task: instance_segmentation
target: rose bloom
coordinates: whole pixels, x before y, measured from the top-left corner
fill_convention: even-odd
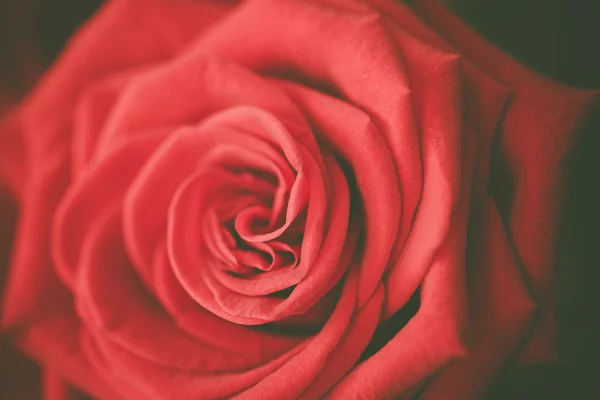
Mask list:
[[[565,87],[535,74],[481,38],[436,0],[417,1],[413,8],[387,0],[249,0],[239,3],[198,0],[115,0],[107,3],[73,38],[60,58],[24,102],[7,114],[0,128],[0,178],[20,209],[1,317],[3,330],[13,344],[42,365],[55,398],[66,393],[67,382],[100,399],[410,399],[480,399],[502,371],[555,358],[554,252],[564,157],[574,142],[576,129],[594,101],[597,93]]]

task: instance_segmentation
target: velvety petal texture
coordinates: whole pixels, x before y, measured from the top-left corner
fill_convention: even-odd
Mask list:
[[[413,8],[388,0],[249,0],[238,2],[211,0],[115,0],[107,3],[78,33],[29,98],[6,113],[0,124],[0,183],[20,209],[2,312],[2,328],[16,347],[48,368],[47,384],[56,398],[67,398],[71,384],[100,399],[407,399],[419,390],[423,399],[480,399],[504,368],[552,358],[554,346],[554,244],[560,201],[562,160],[574,142],[576,129],[598,94],[565,87],[534,74],[481,38],[436,0],[419,0]],[[415,300],[418,308],[382,347],[373,349],[373,337]]]

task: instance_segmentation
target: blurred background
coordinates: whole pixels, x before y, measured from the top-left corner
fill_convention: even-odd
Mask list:
[[[489,399],[600,399],[600,381],[597,377],[600,365],[600,225],[600,114],[596,113],[585,130],[581,141],[571,156],[571,173],[559,250],[559,364],[537,365],[502,378],[490,393]],[[600,3],[592,0],[446,0],[448,4],[479,32],[528,66],[545,75],[568,84],[585,88],[600,88]],[[23,95],[59,52],[74,29],[91,15],[102,2],[97,0],[0,0],[0,106]],[[36,366],[13,353],[1,343],[0,399],[40,399],[40,377]],[[0,266],[5,265],[6,251],[0,250]],[[18,376],[32,376],[30,383],[19,381]],[[80,394],[72,393],[73,398],[85,398]]]

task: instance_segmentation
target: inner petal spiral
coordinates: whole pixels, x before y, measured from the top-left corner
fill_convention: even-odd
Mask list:
[[[298,264],[301,239],[303,233],[307,198],[305,180],[294,171],[285,163],[270,162],[274,157],[264,160],[264,156],[277,156],[277,150],[250,138],[245,145],[254,144],[253,150],[245,150],[228,145],[215,147],[210,156],[206,157],[201,164],[200,171],[222,171],[222,176],[219,183],[211,181],[217,178],[207,172],[198,184],[202,187],[201,191],[211,197],[209,208],[203,213],[202,228],[200,233],[201,239],[210,255],[223,263],[223,270],[231,272],[236,276],[247,276],[283,267],[293,268]],[[262,148],[265,152],[255,150]],[[244,166],[244,162],[250,163]]]
[[[154,167],[164,169],[166,158],[181,164],[184,152],[195,161],[187,166],[187,173],[175,191],[169,206],[167,239],[168,257],[174,273],[185,292],[201,306],[226,319],[242,324],[262,324],[305,312],[321,298],[339,279],[349,262],[338,263],[343,252],[348,222],[349,194],[343,173],[331,155],[321,153],[311,132],[304,128],[280,121],[275,116],[254,108],[240,107],[218,114],[194,128],[183,128],[165,151],[161,152],[162,161],[154,160]],[[310,291],[301,287],[306,284],[315,289]]]

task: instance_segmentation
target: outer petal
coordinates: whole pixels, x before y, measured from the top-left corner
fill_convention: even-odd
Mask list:
[[[200,3],[189,0],[166,2],[159,0],[142,1],[138,0],[119,0],[107,3],[73,38],[70,44],[54,66],[44,77],[32,96],[27,107],[28,130],[31,140],[29,144],[36,159],[36,164],[41,165],[48,154],[68,144],[72,134],[71,123],[74,108],[83,92],[91,82],[105,77],[115,72],[139,65],[159,62],[169,58],[178,53],[189,41],[221,16],[227,7],[216,2],[204,1]]]
[[[487,194],[489,174],[489,167],[493,136],[509,99],[509,92],[484,74],[474,74],[466,88],[466,123],[478,132],[479,142],[476,164],[476,173],[472,193],[473,198],[469,217],[470,225],[469,232],[467,282],[469,289],[470,326],[468,331],[471,351],[468,356],[451,364],[426,383],[427,387],[421,392],[424,399],[465,399],[479,398],[498,374],[506,361],[512,354],[517,345],[521,343],[530,325],[534,305],[524,284],[521,272],[493,201]]]
[[[467,355],[467,349],[462,336],[465,330],[466,314],[465,260],[466,230],[472,179],[476,156],[477,138],[472,130],[466,129],[463,148],[464,162],[462,169],[460,199],[453,215],[450,229],[434,258],[431,266],[422,284],[421,305],[417,313],[399,333],[378,352],[360,364],[345,377],[341,382],[328,393],[328,397],[333,399],[392,398],[406,393],[440,368],[453,360]]]
[[[556,239],[562,183],[562,160],[573,145],[578,124],[598,98],[598,92],[578,90],[552,82],[527,69],[475,33],[437,0],[417,0],[416,6],[422,16],[429,21],[464,54],[486,71],[515,89],[515,97],[507,112],[501,130],[499,160],[491,166],[501,175],[498,182],[494,182],[501,215],[509,225],[509,233],[517,251],[519,260],[527,272],[534,298],[539,306],[538,322],[530,340],[524,348],[521,360],[524,364],[552,360],[555,356],[555,265]]]
[[[394,261],[386,280],[386,316],[388,317],[405,304],[416,289],[432,264],[436,254],[451,229],[452,214],[457,205],[461,191],[461,170],[465,168],[461,145],[463,141],[463,116],[462,107],[463,99],[462,86],[464,81],[461,66],[461,59],[456,55],[430,46],[414,39],[408,34],[400,32],[397,38],[404,55],[411,80],[412,95],[420,131],[423,182],[420,201],[408,236],[400,248],[399,257]]]
[[[69,182],[70,174],[70,150],[72,135],[72,120],[75,105],[84,88],[92,81],[117,70],[141,63],[159,61],[179,51],[187,41],[220,16],[226,7],[206,2],[199,3],[186,0],[172,4],[160,1],[111,1],[77,34],[63,56],[46,76],[22,109],[22,117],[26,151],[33,161],[28,168],[1,167],[4,179],[6,169],[10,169],[10,182],[17,182],[22,170],[28,170],[27,187],[22,190],[11,183],[22,195],[19,204],[21,212],[2,312],[2,329],[11,329],[14,341],[28,354],[66,375],[69,380],[75,382],[101,398],[119,398],[108,390],[89,366],[78,347],[79,324],[68,292],[55,275],[50,257],[50,226],[53,213]],[[2,147],[2,161],[6,160]]]
[[[59,375],[58,375],[53,371],[46,368],[43,372],[43,396],[44,400],[82,400],[82,394],[74,388]]]
[[[19,335],[16,343],[25,354],[37,360],[43,360],[52,365],[55,371],[61,371],[69,381],[97,398],[116,400],[124,399],[115,392],[92,369],[82,353],[79,344],[80,321],[76,315],[62,311],[61,315],[53,315],[47,314],[47,319],[37,323]]]
[[[535,306],[522,280],[522,276],[501,221],[492,199],[486,196],[476,196],[471,214],[473,229],[468,233],[473,240],[468,246],[472,250],[468,277],[470,305],[472,314],[471,347],[471,355],[461,360],[457,360],[433,378],[422,395],[423,400],[444,399],[468,400],[481,398],[487,389],[522,340],[530,326],[531,318]]]

